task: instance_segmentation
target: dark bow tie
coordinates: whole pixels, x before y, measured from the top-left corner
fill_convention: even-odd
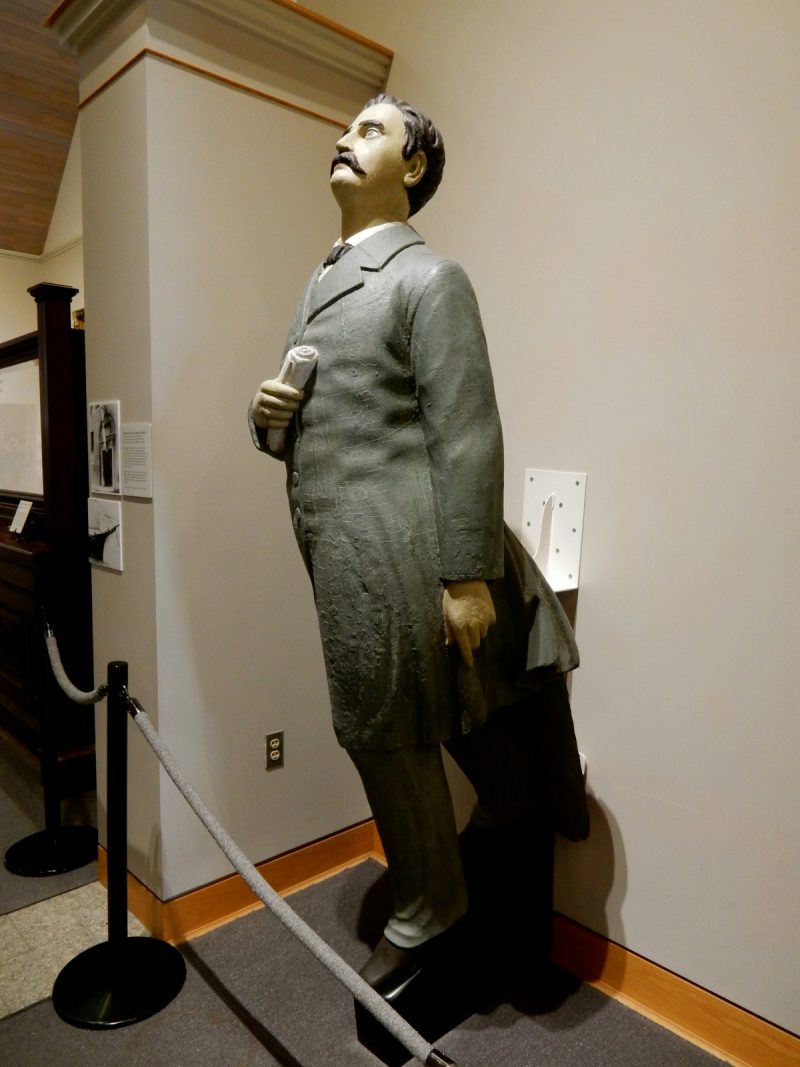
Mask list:
[[[323,266],[328,267],[334,264],[345,254],[351,250],[354,246],[347,243],[342,243],[334,246],[324,261]]]

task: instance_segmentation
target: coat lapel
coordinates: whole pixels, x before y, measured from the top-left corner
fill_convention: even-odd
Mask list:
[[[312,282],[305,322],[309,323],[323,310],[364,285],[363,271],[380,271],[398,253],[408,246],[425,243],[412,227],[405,225],[397,225],[378,232],[357,245],[334,265],[319,282]]]

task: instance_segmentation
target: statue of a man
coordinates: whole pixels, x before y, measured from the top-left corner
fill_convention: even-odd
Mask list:
[[[337,143],[329,183],[341,210],[341,237],[327,261],[314,269],[288,336],[286,350],[301,343],[318,350],[317,369],[302,392],[274,378],[262,383],[250,405],[250,429],[257,447],[269,453],[268,430],[287,430],[278,458],[286,462],[287,488],[295,534],[313,585],[337,738],[349,753],[362,779],[384,847],[393,891],[393,910],[382,938],[361,973],[378,990],[413,972],[467,910],[468,898],[440,745],[445,744],[479,795],[472,823],[485,829],[536,817],[576,840],[588,833],[588,818],[563,675],[579,662],[573,636],[561,607],[533,563],[503,523],[503,444],[486,344],[474,292],[460,266],[431,252],[408,222],[438,188],[444,164],[443,138],[430,120],[404,102],[383,93],[369,102]],[[541,718],[559,721],[557,755],[550,761],[531,727]]]

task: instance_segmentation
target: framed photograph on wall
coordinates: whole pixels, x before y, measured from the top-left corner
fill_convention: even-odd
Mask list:
[[[113,500],[90,498],[88,504],[89,557],[92,563],[121,572],[123,568],[121,502]]]
[[[88,411],[90,486],[90,492],[121,496],[121,470],[120,401],[115,401],[89,402]]]

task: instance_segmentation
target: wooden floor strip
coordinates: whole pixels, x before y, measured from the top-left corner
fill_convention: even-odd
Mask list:
[[[554,961],[568,971],[612,997],[736,1067],[798,1067],[800,1063],[800,1038],[698,986],[563,916],[555,915],[554,920]]]
[[[175,943],[188,940],[263,906],[237,873],[233,874],[169,901],[162,902],[149,888],[129,873],[128,878],[128,908],[154,936]],[[374,823],[370,820],[259,864],[257,868],[276,892],[287,895],[371,857],[381,860],[381,855],[376,851]],[[99,849],[99,880],[107,885],[107,862],[105,850]]]

